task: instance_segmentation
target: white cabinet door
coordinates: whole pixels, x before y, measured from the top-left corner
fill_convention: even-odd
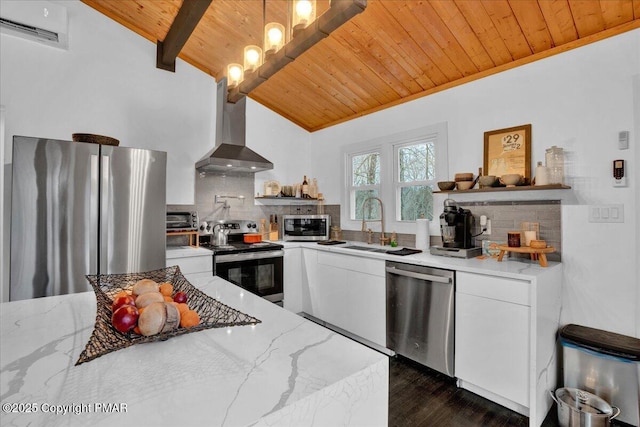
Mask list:
[[[284,293],[283,308],[295,313],[300,313],[303,309],[303,303],[302,290],[303,286],[302,263],[302,248],[284,248],[283,271],[283,283]]]
[[[374,275],[351,271],[348,271],[347,274],[345,298],[348,302],[349,306],[345,312],[345,321],[349,326],[351,332],[377,344],[382,347],[386,347],[386,301],[385,276]],[[384,268],[384,261],[379,261],[383,264],[382,268]]]
[[[530,307],[523,305],[457,292],[456,297],[455,364],[456,377],[524,406],[529,407],[529,370],[530,338],[529,333]]]
[[[314,300],[315,317],[339,327],[351,333],[384,347],[386,343],[386,321],[384,260],[378,260],[357,257],[341,254],[332,254],[324,252],[319,252],[316,274]]]
[[[302,248],[302,311],[317,318],[316,302],[317,282],[317,265],[318,267],[317,255],[318,251],[314,249]]]

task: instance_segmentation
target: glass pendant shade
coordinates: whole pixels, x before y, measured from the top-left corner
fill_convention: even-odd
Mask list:
[[[316,11],[316,4],[315,0],[294,0],[292,11],[292,36],[294,37],[315,19]]]
[[[260,47],[253,45],[249,45],[244,48],[244,72],[245,74],[253,72],[262,64],[262,50]]]
[[[227,72],[228,88],[232,88],[237,86],[243,79],[244,72],[242,65],[236,63],[232,63],[227,66]]]
[[[265,25],[264,40],[264,50],[265,60],[269,57],[274,54],[280,49],[284,46],[285,38],[285,31],[284,26],[276,22],[270,22]]]

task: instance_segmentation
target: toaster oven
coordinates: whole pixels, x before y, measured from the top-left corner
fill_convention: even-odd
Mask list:
[[[330,236],[330,215],[284,215],[283,218],[282,232],[283,240],[288,241],[318,241],[329,240]]]
[[[198,216],[197,212],[193,211],[187,212],[166,212],[166,231],[194,231],[198,230],[199,225]]]

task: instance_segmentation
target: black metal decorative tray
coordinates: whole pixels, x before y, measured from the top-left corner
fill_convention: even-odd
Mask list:
[[[88,342],[80,355],[76,365],[84,363],[111,352],[116,351],[137,344],[166,340],[172,337],[208,329],[262,323],[257,318],[250,316],[228,306],[207,295],[190,284],[182,274],[178,266],[173,266],[162,269],[147,272],[123,274],[95,275],[86,276],[94,291],[97,301],[97,311],[94,329]],[[115,295],[122,291],[130,291],[134,284],[141,279],[151,279],[159,283],[168,282],[172,284],[175,292],[181,291],[187,293],[189,308],[196,311],[200,318],[200,324],[189,328],[179,328],[175,330],[150,336],[143,336],[131,332],[124,334],[116,330],[111,323],[111,305]]]

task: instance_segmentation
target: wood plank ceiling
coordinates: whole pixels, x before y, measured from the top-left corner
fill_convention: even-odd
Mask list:
[[[640,27],[640,0],[369,0],[366,9],[299,57],[250,93],[250,97],[309,131],[317,130],[514,67]],[[263,22],[277,21],[285,24],[288,5],[284,0],[214,0],[181,52],[180,58],[218,79],[223,76],[228,62],[242,63],[242,50],[247,43],[261,45]],[[117,21],[153,42],[164,39],[183,0],[81,0],[86,4]],[[329,7],[329,0],[317,0],[318,16]]]

